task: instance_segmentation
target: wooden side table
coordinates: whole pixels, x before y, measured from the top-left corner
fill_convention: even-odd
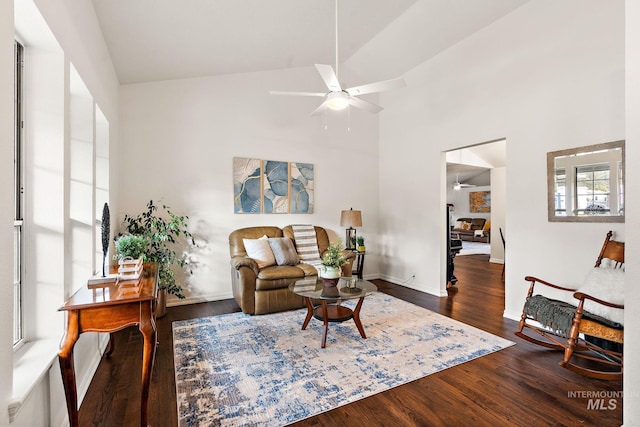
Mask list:
[[[73,294],[59,310],[67,312],[67,324],[59,355],[59,360],[65,392],[70,426],[78,426],[76,375],[75,376],[73,348],[81,333],[88,332],[107,332],[112,333],[130,326],[137,325],[144,339],[142,373],[142,383],[140,425],[146,427],[148,423],[147,411],[150,381],[155,356],[156,340],[155,309],[158,277],[158,269],[155,263],[144,264],[144,274],[137,282],[130,281],[99,288],[90,288],[86,285]],[[114,341],[111,335],[106,355],[110,356],[114,349]]]
[[[367,252],[366,251],[364,252],[354,251],[355,257],[355,267],[356,267],[352,272],[352,274],[356,276],[359,279],[363,279],[363,269],[365,256]]]

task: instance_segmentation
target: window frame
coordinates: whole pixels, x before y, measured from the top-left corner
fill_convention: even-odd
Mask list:
[[[24,310],[23,303],[24,299],[23,278],[24,268],[23,264],[24,230],[24,169],[25,165],[24,138],[23,90],[24,52],[24,46],[18,40],[14,40],[14,160],[14,250],[13,297],[14,301],[13,324],[13,342],[14,350],[19,349],[24,343]]]

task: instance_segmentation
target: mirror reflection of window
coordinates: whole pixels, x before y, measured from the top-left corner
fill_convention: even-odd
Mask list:
[[[557,215],[566,216],[566,173],[564,168],[555,168],[555,192],[554,190],[555,197],[555,214]]]
[[[548,165],[549,221],[615,222],[623,222],[624,208],[624,141],[613,142],[552,152],[547,154]]]
[[[601,215],[610,213],[609,197],[610,193],[610,168],[608,163],[601,163],[601,164],[578,166],[575,173],[576,179],[576,214],[581,215]]]

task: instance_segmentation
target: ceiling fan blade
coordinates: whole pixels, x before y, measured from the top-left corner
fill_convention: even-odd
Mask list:
[[[324,97],[328,94],[324,93],[302,92],[277,91],[270,91],[268,92],[272,95],[280,95],[301,96],[307,96]]]
[[[345,89],[351,96],[386,91],[406,87],[406,83],[403,77],[399,78],[372,83]]]
[[[322,104],[315,109],[310,115],[310,116],[314,116],[319,114],[323,112],[328,108],[326,104],[328,104],[327,103],[326,99]]]
[[[377,105],[359,98],[353,97],[349,97],[349,104],[361,109],[368,111],[375,114],[383,110],[383,108]]]
[[[322,78],[325,83],[330,91],[338,91],[338,92],[342,91],[341,87],[336,74],[333,69],[330,65],[315,64],[315,66]]]

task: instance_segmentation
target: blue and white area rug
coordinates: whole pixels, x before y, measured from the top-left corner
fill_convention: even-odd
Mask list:
[[[305,331],[300,330],[307,309],[266,315],[252,316],[239,313],[174,322],[173,331],[179,426],[282,426],[327,411],[510,346],[515,343],[382,293],[366,297],[360,315],[367,339],[361,338],[353,321],[330,323],[326,348],[321,348],[321,322],[313,318]],[[347,301],[343,305],[354,306],[356,301]]]

